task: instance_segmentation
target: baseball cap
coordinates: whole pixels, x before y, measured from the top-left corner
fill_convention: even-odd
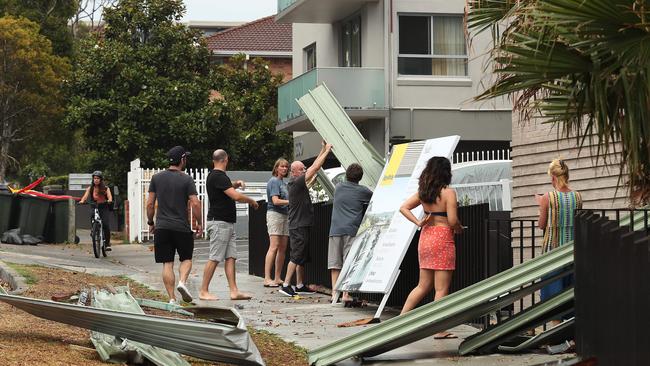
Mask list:
[[[170,164],[176,164],[180,163],[181,159],[184,157],[190,156],[192,154],[188,151],[186,151],[184,147],[180,146],[176,146],[172,148],[167,152],[167,156]]]

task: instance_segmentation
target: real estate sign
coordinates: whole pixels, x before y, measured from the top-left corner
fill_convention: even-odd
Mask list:
[[[393,278],[397,275],[399,267],[417,228],[414,224],[408,221],[399,211],[401,204],[411,195],[417,191],[418,179],[428,160],[435,155],[450,158],[461,136],[449,136],[430,140],[394,145],[388,164],[384,168],[358,232],[346,259],[335,287],[339,291],[385,293],[390,291]],[[422,215],[422,209],[420,205],[413,211],[417,218]]]

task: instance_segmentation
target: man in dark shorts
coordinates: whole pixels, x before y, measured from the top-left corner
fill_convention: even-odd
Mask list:
[[[326,144],[323,140],[321,151],[311,166],[307,170],[301,161],[294,161],[291,165],[291,177],[288,183],[289,213],[288,212],[289,230],[290,260],[288,264],[284,283],[279,290],[282,295],[293,296],[297,294],[313,294],[304,283],[305,265],[309,257],[307,244],[314,214],[307,183],[312,181],[321,167],[332,148],[332,144]],[[296,287],[295,292],[290,285],[294,272],[296,273]]]
[[[176,146],[168,151],[167,155],[170,166],[167,170],[155,174],[151,179],[147,204],[147,214],[149,229],[154,235],[155,262],[163,264],[162,278],[170,299],[170,304],[176,304],[175,288],[174,261],[176,252],[178,252],[180,262],[179,273],[179,281],[176,287],[185,302],[192,302],[192,297],[185,285],[192,267],[192,257],[194,245],[194,239],[187,213],[189,200],[197,226],[197,232],[201,232],[202,221],[201,206],[197,196],[197,191],[193,179],[183,171],[187,164],[187,159],[190,153],[181,146]],[[154,213],[157,219],[154,224]],[[158,205],[156,212],[156,200]]]
[[[249,204],[256,210],[259,204],[251,198],[237,191],[236,188],[244,188],[244,182],[240,180],[233,183],[225,173],[229,162],[228,154],[222,148],[213,152],[213,169],[209,174],[206,180],[206,189],[208,194],[209,206],[206,228],[210,243],[210,248],[208,260],[205,265],[203,278],[199,296],[200,300],[217,300],[217,297],[209,293],[209,285],[219,262],[224,262],[224,268],[229,287],[231,300],[248,300],[252,296],[240,292],[236,284],[236,275],[235,264],[237,257],[235,237],[236,209],[235,201]]]

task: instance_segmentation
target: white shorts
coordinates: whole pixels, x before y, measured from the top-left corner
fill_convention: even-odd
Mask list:
[[[288,220],[288,216],[274,211],[268,210],[266,218],[267,222],[268,235],[289,236]]]

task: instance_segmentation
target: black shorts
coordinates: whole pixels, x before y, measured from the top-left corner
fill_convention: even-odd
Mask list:
[[[308,244],[310,233],[310,227],[301,227],[294,229],[289,229],[290,261],[297,265],[303,265],[309,261],[309,255]]]
[[[194,246],[194,239],[193,232],[185,232],[163,229],[155,229],[154,242],[155,262],[160,263],[173,262],[175,257],[175,253],[178,252],[179,258],[180,261],[191,260]]]

